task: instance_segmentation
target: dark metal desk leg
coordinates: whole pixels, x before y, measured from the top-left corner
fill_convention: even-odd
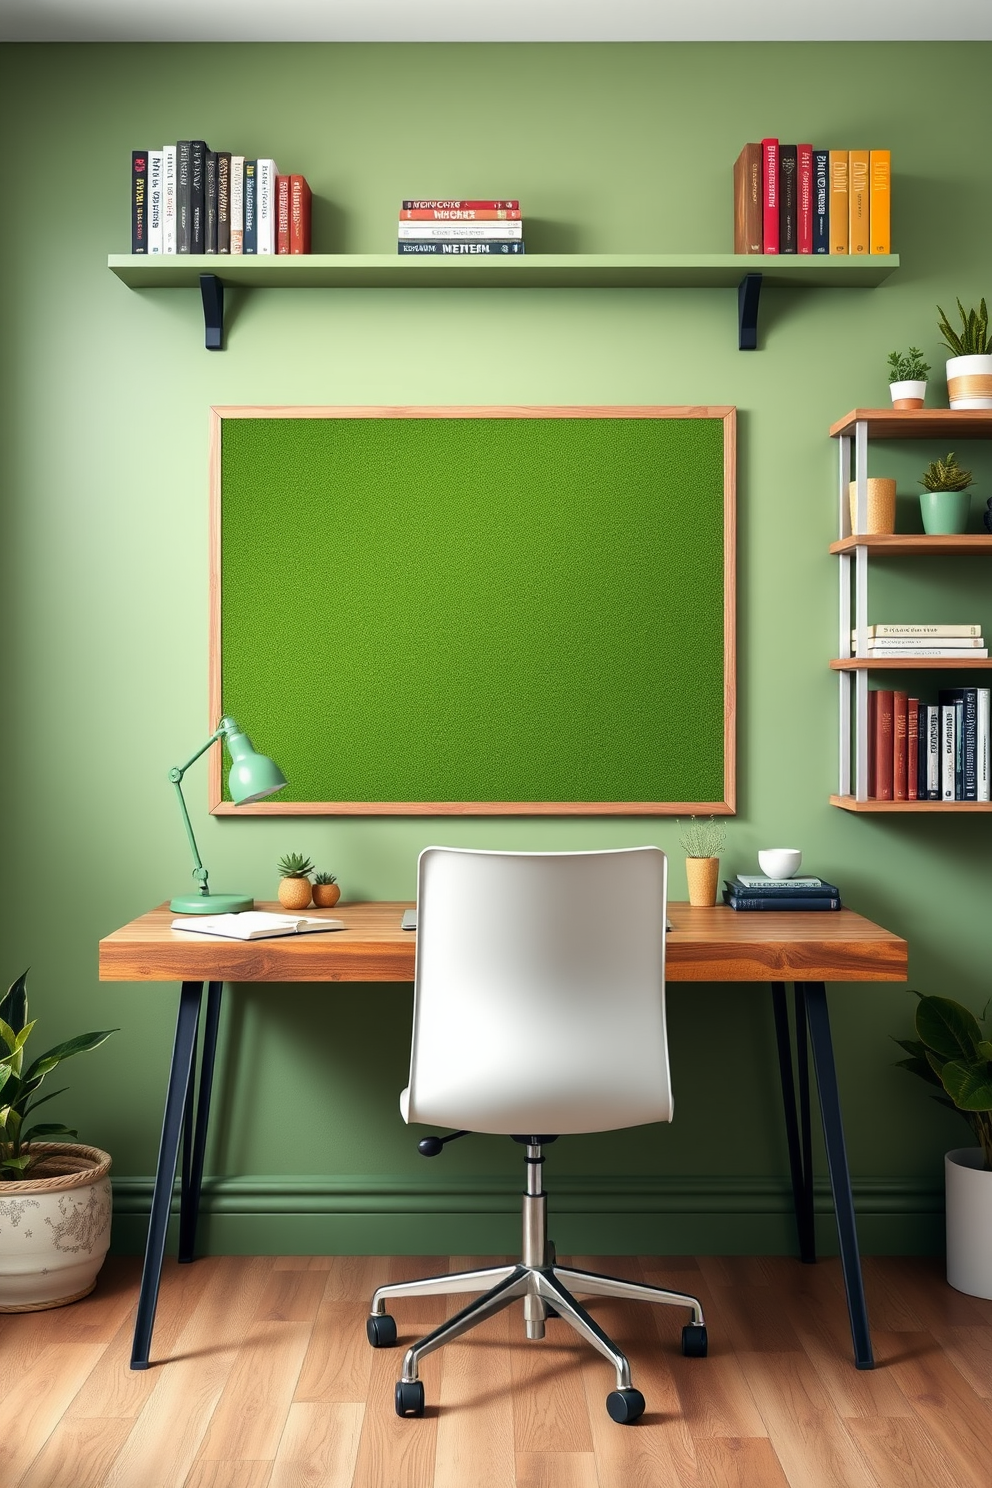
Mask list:
[[[180,1140],[191,1077],[202,990],[201,982],[184,982],[182,986],[147,1239],[135,1326],[131,1360],[131,1369],[146,1369],[148,1365]]]
[[[801,1158],[805,1189],[805,1213],[808,1232],[808,1256],[803,1255],[803,1261],[816,1262],[811,1109],[810,1091],[808,1025],[804,1000],[800,987],[793,986],[794,998],[801,1146]]]
[[[835,1211],[856,1366],[860,1369],[873,1369],[874,1363],[860,1261],[852,1191],[844,1136],[824,983],[816,982],[802,985],[819,1096],[826,1155]]]
[[[195,1124],[191,1142],[189,1131],[184,1135],[184,1180],[180,1211],[178,1259],[180,1263],[191,1263],[194,1256],[217,1041],[222,989],[222,982],[209,982],[208,989]]]
[[[812,1184],[812,1167],[805,1140],[801,1148],[796,1105],[796,1095],[788,1015],[784,983],[774,983],[771,987],[789,1155],[794,1206],[801,1260],[807,1264],[816,1261]],[[805,1017],[800,1042],[800,1111],[804,1140],[809,1132],[809,1095],[808,1070],[805,1059]]]

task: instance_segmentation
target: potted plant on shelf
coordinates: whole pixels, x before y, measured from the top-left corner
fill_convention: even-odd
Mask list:
[[[313,865],[310,859],[299,853],[291,853],[286,855],[279,861],[278,868],[280,875],[278,898],[285,909],[300,910],[309,907],[311,900],[311,886],[309,874],[313,872]]]
[[[952,354],[945,364],[950,409],[992,409],[992,339],[988,332],[988,314],[984,297],[978,309],[965,310],[958,298],[957,303],[962,324],[960,332],[953,329],[941,307],[937,306],[940,316],[938,324],[945,345]]]
[[[692,817],[685,826],[680,825],[680,842],[686,854],[686,872],[690,904],[698,907],[713,906],[716,902],[720,857],[726,845],[725,827],[714,818],[702,819]]]
[[[316,907],[333,907],[338,901],[340,897],[340,888],[337,883],[335,875],[324,872],[318,872],[315,876],[313,882],[313,902]]]
[[[903,410],[923,408],[930,366],[924,361],[921,350],[911,346],[905,355],[895,350],[888,356],[890,393],[893,408]]]
[[[966,530],[970,513],[970,498],[967,491],[974,483],[972,473],[959,466],[954,453],[950,452],[946,458],[933,461],[927,467],[919,483],[925,488],[920,496],[921,512],[925,532],[932,535],[960,534]]]
[[[960,1292],[992,1299],[992,1070],[992,1042],[969,1009],[949,998],[917,994],[920,999],[916,1014],[917,1040],[895,1040],[909,1055],[898,1064],[939,1089],[938,1102],[963,1113],[978,1144],[945,1153],[945,1185],[948,1282]]]
[[[115,1029],[84,1034],[53,1047],[26,1065],[26,1045],[36,1023],[29,1021],[25,972],[11,985],[0,1006],[0,1078],[0,1313],[47,1309],[77,1300],[91,1292],[109,1246],[111,1218],[110,1157],[105,1151],[73,1142],[77,1132],[59,1123],[24,1124],[34,1109],[62,1091],[37,1096],[45,1077],[65,1059],[101,1045]]]

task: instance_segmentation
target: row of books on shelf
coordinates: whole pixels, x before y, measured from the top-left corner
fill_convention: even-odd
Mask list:
[[[806,877],[787,879],[771,879],[765,876],[740,874],[733,881],[725,880],[724,902],[734,909],[742,911],[785,910],[795,911],[824,910],[838,910],[842,907],[840,892],[835,886],[818,877]]]
[[[783,254],[888,255],[891,251],[891,151],[870,149],[841,150],[819,149],[807,144],[787,145],[768,137],[760,142],[745,145],[734,166],[734,253],[739,254]]]
[[[522,216],[518,199],[405,199],[400,210],[398,226],[398,251],[400,255],[420,254],[457,256],[472,255],[490,256],[523,254],[525,250]]]
[[[865,656],[877,660],[961,659],[970,660],[987,659],[988,650],[979,624],[935,624],[931,625],[871,625],[866,627]],[[858,657],[862,654],[857,642],[857,631],[852,629],[851,637],[853,654]]]
[[[939,690],[936,703],[925,702],[898,690],[875,689],[868,692],[868,797],[880,800],[990,801],[990,688],[964,687]]]
[[[303,175],[282,175],[272,158],[249,158],[226,151],[211,151],[203,140],[190,140],[156,149],[131,151],[131,253],[152,255],[189,254],[303,254],[311,252],[311,190]]]

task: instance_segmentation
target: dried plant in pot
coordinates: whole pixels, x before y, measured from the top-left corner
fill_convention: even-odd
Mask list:
[[[0,1313],[32,1311],[65,1305],[91,1292],[110,1243],[111,1213],[110,1156],[104,1151],[68,1140],[76,1136],[75,1130],[58,1123],[26,1123],[37,1107],[62,1091],[37,1094],[46,1076],[71,1056],[100,1046],[114,1029],[84,1034],[57,1045],[29,1063],[26,1048],[35,1024],[29,1021],[25,973],[13,983],[0,1003],[0,1045],[7,1050],[0,1058],[0,1221]]]
[[[690,905],[701,907],[716,905],[720,857],[726,845],[725,827],[713,817],[705,819],[693,817],[684,825],[680,824],[680,842],[686,854],[686,872]]]

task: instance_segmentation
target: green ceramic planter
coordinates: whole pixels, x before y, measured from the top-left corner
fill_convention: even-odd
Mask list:
[[[925,532],[930,535],[950,535],[964,533],[967,527],[970,513],[970,491],[925,491],[920,494],[921,513]]]

